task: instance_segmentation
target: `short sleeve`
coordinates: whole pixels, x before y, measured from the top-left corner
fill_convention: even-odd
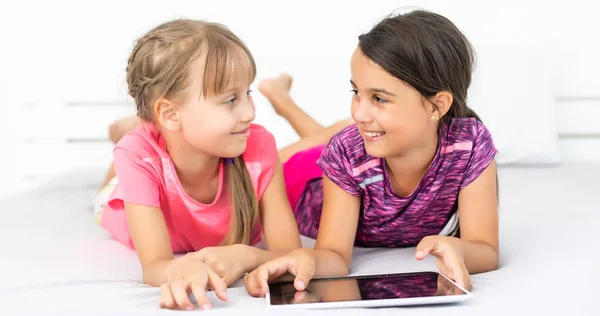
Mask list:
[[[254,182],[257,198],[260,199],[268,187],[273,176],[278,160],[278,153],[274,136],[262,126],[255,124],[251,125],[251,137],[248,139],[247,148],[243,155],[244,161],[247,169],[250,174],[251,178],[255,180]]]
[[[337,133],[325,147],[317,163],[321,168],[326,176],[337,185],[345,191],[355,196],[361,196],[362,191],[352,174],[352,167],[347,155],[347,151],[342,141],[342,137],[345,133]]]
[[[492,137],[488,129],[480,121],[476,121],[474,127],[474,138],[472,151],[461,186],[461,190],[466,187],[479,177],[494,159],[498,151],[494,145]]]
[[[149,206],[160,208],[160,195],[159,182],[155,173],[151,168],[149,164],[143,161],[128,150],[123,148],[116,148],[114,151],[114,164],[116,173],[119,180],[118,184],[108,204],[113,210],[124,209],[124,202]]]

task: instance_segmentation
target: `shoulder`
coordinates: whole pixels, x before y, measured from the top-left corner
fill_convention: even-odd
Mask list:
[[[442,154],[446,154],[458,150],[474,151],[484,149],[481,147],[493,147],[493,143],[491,134],[485,125],[480,121],[474,118],[458,118],[452,120],[448,127],[444,131],[444,146],[442,149]]]
[[[345,128],[332,137],[332,138],[324,150],[334,157],[346,160],[350,168],[354,168],[374,159],[374,158],[367,153],[364,145],[364,141],[356,125],[354,124]]]
[[[447,170],[463,176],[459,187],[464,188],[477,178],[487,167],[494,159],[498,151],[494,145],[491,134],[482,122],[472,118],[464,118],[462,119],[454,119],[448,128],[444,145],[441,150],[441,154],[447,158]]]
[[[150,159],[160,157],[162,152],[165,152],[163,148],[161,151],[161,141],[162,137],[156,127],[150,124],[145,124],[140,126],[134,130],[124,135],[114,147],[114,151],[116,155],[120,152],[124,152],[140,160]]]

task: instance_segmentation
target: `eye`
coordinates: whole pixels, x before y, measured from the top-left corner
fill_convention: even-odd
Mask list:
[[[388,100],[381,98],[377,96],[374,96],[373,98],[376,103],[387,103],[388,101]]]
[[[236,100],[237,102],[237,98],[234,97],[230,99],[224,102],[224,103],[228,105],[232,105],[235,104]]]
[[[360,96],[359,92],[357,91],[359,90],[353,89],[349,90],[352,92],[354,96]]]
[[[252,90],[248,90],[247,93],[247,95],[251,95],[253,91]]]

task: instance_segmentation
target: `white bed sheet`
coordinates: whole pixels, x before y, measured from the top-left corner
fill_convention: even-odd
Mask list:
[[[600,165],[565,165],[554,168],[505,167],[500,169],[500,198],[501,268],[495,272],[473,275],[473,299],[463,304],[439,306],[372,309],[366,312],[373,315],[407,313],[414,315],[498,315],[521,314],[538,315],[553,312],[583,315],[598,315],[593,303],[600,293],[598,272],[600,252],[596,230],[600,221],[600,203],[596,196],[600,190]],[[69,173],[31,192],[0,201],[0,314],[30,313],[125,314],[164,314],[173,312],[158,308],[159,289],[141,284],[141,271],[135,253],[114,241],[94,223],[91,207],[94,195],[103,173],[98,170]],[[357,249],[352,264],[352,274],[430,270],[436,268],[433,259],[418,262],[413,259],[414,249]],[[242,287],[229,288],[229,302],[220,303],[209,293],[215,305],[211,313],[233,315],[241,311],[275,315],[275,311],[264,308],[264,299],[250,297]],[[364,314],[366,310],[334,310],[334,314]],[[310,246],[314,241],[304,238],[305,245]],[[290,310],[294,315],[302,311]]]

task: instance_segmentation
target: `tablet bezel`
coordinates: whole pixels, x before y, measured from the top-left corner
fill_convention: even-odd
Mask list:
[[[435,271],[419,271],[417,272],[408,272],[380,274],[356,275],[339,277],[321,278],[315,278],[312,280],[338,280],[359,279],[379,277],[391,277],[401,275],[411,275],[421,273],[434,273],[445,278],[452,284],[464,292],[466,294],[418,297],[412,298],[402,298],[380,299],[366,300],[331,302],[305,303],[272,305],[270,293],[271,286],[265,297],[265,302],[268,308],[283,308],[320,309],[343,308],[387,307],[398,306],[404,306],[431,305],[456,303],[468,300],[472,297],[472,293],[459,285],[447,276]],[[292,283],[290,282],[280,282],[283,283]]]

